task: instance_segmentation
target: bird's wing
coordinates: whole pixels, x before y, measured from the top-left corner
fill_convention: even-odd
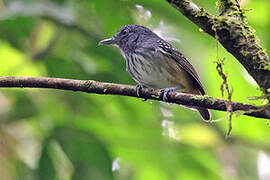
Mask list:
[[[164,41],[159,41],[159,45],[158,47],[161,52],[165,55],[172,59],[183,69],[193,78],[196,86],[197,86],[203,96],[205,93],[203,86],[201,82],[197,73],[194,68],[184,56],[176,49],[171,45],[168,43]]]

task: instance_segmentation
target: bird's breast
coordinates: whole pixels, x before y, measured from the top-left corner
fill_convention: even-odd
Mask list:
[[[124,55],[124,56],[126,60],[126,68],[127,72],[131,75],[136,82],[147,87],[158,89],[160,89],[172,87],[180,87],[184,88],[184,85],[178,80],[180,76],[185,76],[184,71],[183,73],[181,69],[174,69],[172,65],[167,62],[163,55],[156,52],[150,52],[141,54],[143,53],[137,54],[139,53],[133,53],[128,55]],[[178,76],[178,79],[176,77],[174,76]]]

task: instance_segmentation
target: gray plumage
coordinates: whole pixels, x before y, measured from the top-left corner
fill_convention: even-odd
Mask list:
[[[198,75],[193,67],[181,53],[171,45],[147,28],[139,25],[127,25],[118,30],[118,32],[111,38],[100,41],[100,44],[116,44],[119,48],[126,61],[126,69],[127,71],[139,85],[146,87],[158,89],[179,89],[180,92],[204,95],[205,93],[201,82]],[[211,119],[211,114],[209,110],[201,107],[190,107],[198,110],[205,121]]]

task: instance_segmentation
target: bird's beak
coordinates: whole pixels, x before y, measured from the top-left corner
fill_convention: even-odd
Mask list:
[[[111,45],[116,44],[116,41],[114,37],[106,39],[100,41],[99,44],[100,45]]]

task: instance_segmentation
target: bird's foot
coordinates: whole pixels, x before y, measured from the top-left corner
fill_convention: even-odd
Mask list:
[[[176,91],[182,88],[180,87],[174,87],[170,88],[166,88],[162,89],[163,93],[163,97],[162,95],[163,101],[167,102],[168,101],[168,97],[167,96],[170,91]]]
[[[138,97],[141,97],[140,92],[143,87],[144,89],[144,86],[140,84],[136,85],[136,93]],[[144,98],[143,97],[143,101],[146,101],[148,99]]]

